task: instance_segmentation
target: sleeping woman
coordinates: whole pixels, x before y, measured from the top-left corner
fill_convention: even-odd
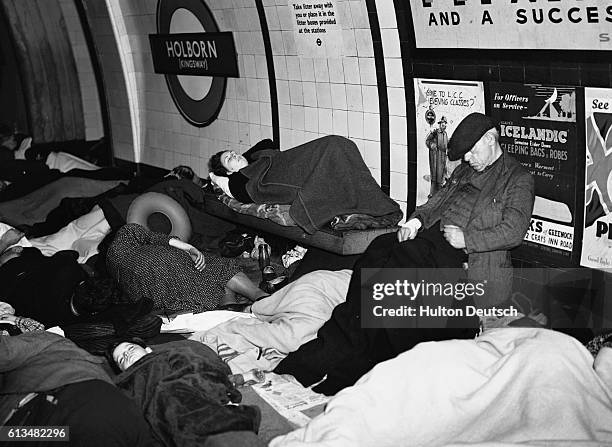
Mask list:
[[[239,294],[254,301],[268,294],[257,288],[241,270],[234,259],[224,258],[211,254],[204,255],[194,246],[164,234],[153,232],[137,224],[127,224],[119,229],[107,252],[107,264],[109,273],[134,303],[146,296],[154,302],[155,309],[169,313],[188,312],[200,312],[219,308],[236,303],[236,295]]]
[[[398,204],[388,197],[381,189],[365,164],[355,143],[343,137],[334,135],[322,137],[285,151],[274,150],[271,140],[264,140],[243,155],[239,155],[234,151],[223,151],[216,154],[209,160],[210,179],[229,195],[244,203],[270,203],[291,205],[289,213],[295,222],[308,233],[313,233],[329,222],[335,215],[352,214],[365,214],[377,217],[398,213],[398,222],[401,217]]]

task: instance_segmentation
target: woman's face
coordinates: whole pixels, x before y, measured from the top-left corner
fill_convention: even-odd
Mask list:
[[[221,154],[220,160],[223,167],[230,173],[236,172],[245,167],[248,166],[248,162],[245,157],[239,154],[234,151],[226,151]]]
[[[144,348],[137,344],[128,342],[122,342],[113,351],[113,359],[121,371],[124,371],[140,359],[152,351],[150,348]]]

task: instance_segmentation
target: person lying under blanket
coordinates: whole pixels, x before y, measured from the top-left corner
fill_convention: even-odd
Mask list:
[[[167,313],[188,312],[198,312],[216,309],[221,305],[236,304],[236,293],[254,301],[268,294],[260,289],[242,272],[234,259],[224,258],[210,252],[205,257],[196,247],[165,234],[153,232],[137,224],[126,224],[118,230],[108,250],[106,260],[109,273],[133,303],[147,296],[154,301],[155,309]]]
[[[155,332],[147,326],[151,319],[146,314],[152,309],[152,303],[148,298],[132,304],[115,285],[112,280],[90,277],[87,272],[77,261],[78,253],[70,250],[59,252],[51,256],[44,256],[37,248],[24,245],[23,234],[0,223],[0,300],[8,305],[5,310],[0,308],[0,320],[7,320],[17,322],[16,318],[23,317],[40,322],[42,329],[46,327],[61,326],[69,337],[87,349],[96,337],[94,332],[102,326],[110,328],[110,336],[116,331],[128,333],[137,333],[143,337],[147,335],[153,336],[159,333],[159,325]],[[92,342],[87,345],[84,340]]]
[[[116,387],[103,367],[104,359],[93,356],[78,347],[72,342],[56,334],[42,331],[35,331],[15,336],[0,336],[0,426],[69,426],[69,445],[77,447],[147,447],[154,444],[141,410]]]
[[[285,151],[272,150],[273,143],[266,139],[241,156],[234,151],[220,151],[209,160],[210,179],[223,189],[225,193],[244,203],[290,204],[289,214],[298,225],[311,235],[338,215],[358,213],[379,216],[397,213],[400,219],[399,205],[382,191],[365,164],[355,143],[344,137],[333,135],[314,140]]]
[[[121,340],[108,350],[109,362],[122,372],[115,378],[115,384],[133,401],[141,408],[155,438],[162,446],[203,446],[210,435],[231,431],[243,431],[245,442],[236,445],[250,445],[245,440],[255,438],[254,432],[258,431],[261,415],[258,407],[235,404],[241,402],[242,396],[230,379],[230,369],[211,349],[199,343],[189,340],[174,341],[152,347],[146,346],[140,339]]]
[[[32,138],[21,134],[14,134],[9,127],[0,123],[0,202],[6,201],[21,197],[45,185],[64,177],[75,177],[102,180],[128,180],[133,176],[129,171],[112,167],[101,167],[69,153],[65,152],[58,152],[51,149],[52,144],[32,146]]]
[[[366,446],[389,447],[423,447],[480,445],[485,446],[594,446],[612,445],[612,348],[604,347],[594,356],[574,338],[559,332],[541,328],[499,328],[490,330],[473,340],[453,340],[421,343],[412,349],[376,366],[351,387],[340,392],[328,402],[324,412],[302,428],[273,440],[270,447],[353,447]]]
[[[255,368],[270,372],[290,352],[297,350],[301,345],[315,338],[317,331],[329,318],[335,306],[344,301],[351,276],[351,270],[332,271],[318,270],[304,275],[271,295],[256,302],[249,306],[252,318],[234,318],[207,330],[195,332],[188,338],[204,343],[218,353],[230,367],[234,373],[243,373]]]

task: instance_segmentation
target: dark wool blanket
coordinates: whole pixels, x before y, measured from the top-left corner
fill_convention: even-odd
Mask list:
[[[399,206],[382,191],[365,164],[357,147],[352,141],[340,136],[326,136],[285,151],[263,150],[253,154],[254,161],[240,171],[248,180],[246,187],[248,193],[255,203],[290,204],[289,214],[295,222],[308,233],[312,234],[329,222],[337,215],[357,213],[375,216],[381,216],[399,211]]]
[[[230,431],[257,431],[260,419],[259,408],[250,406],[227,405],[231,402],[240,402],[242,396],[229,380],[230,369],[211,349],[200,343],[189,340],[181,340],[153,347],[153,352],[143,357],[116,378],[115,384],[139,405],[156,439],[164,446],[202,446],[210,435]]]

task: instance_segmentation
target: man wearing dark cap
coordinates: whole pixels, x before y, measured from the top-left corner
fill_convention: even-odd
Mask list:
[[[274,372],[292,374],[304,385],[309,386],[321,380],[315,391],[332,394],[353,383],[376,364],[393,357],[421,342],[455,338],[473,338],[478,330],[478,319],[460,321],[455,327],[406,329],[379,328],[363,329],[361,322],[361,268],[429,268],[441,273],[443,269],[458,270],[467,267],[467,279],[479,282],[487,281],[486,292],[482,297],[474,296],[474,305],[482,309],[501,304],[511,296],[512,274],[509,250],[520,245],[528,229],[534,201],[534,181],[530,173],[518,162],[502,150],[499,144],[499,134],[493,121],[482,113],[471,113],[457,126],[449,142],[448,156],[450,160],[463,159],[463,163],[456,168],[447,183],[423,205],[417,208],[397,234],[389,233],[376,238],[356,263],[349,287],[346,301],[335,308],[331,318],[319,331],[316,338],[289,355],[278,365]]]
[[[426,138],[426,145],[429,150],[430,184],[430,192],[428,197],[432,197],[443,185],[445,180],[446,174],[447,151],[448,141],[448,135],[446,131],[447,123],[446,117],[442,116],[438,123],[439,127],[431,131]]]

